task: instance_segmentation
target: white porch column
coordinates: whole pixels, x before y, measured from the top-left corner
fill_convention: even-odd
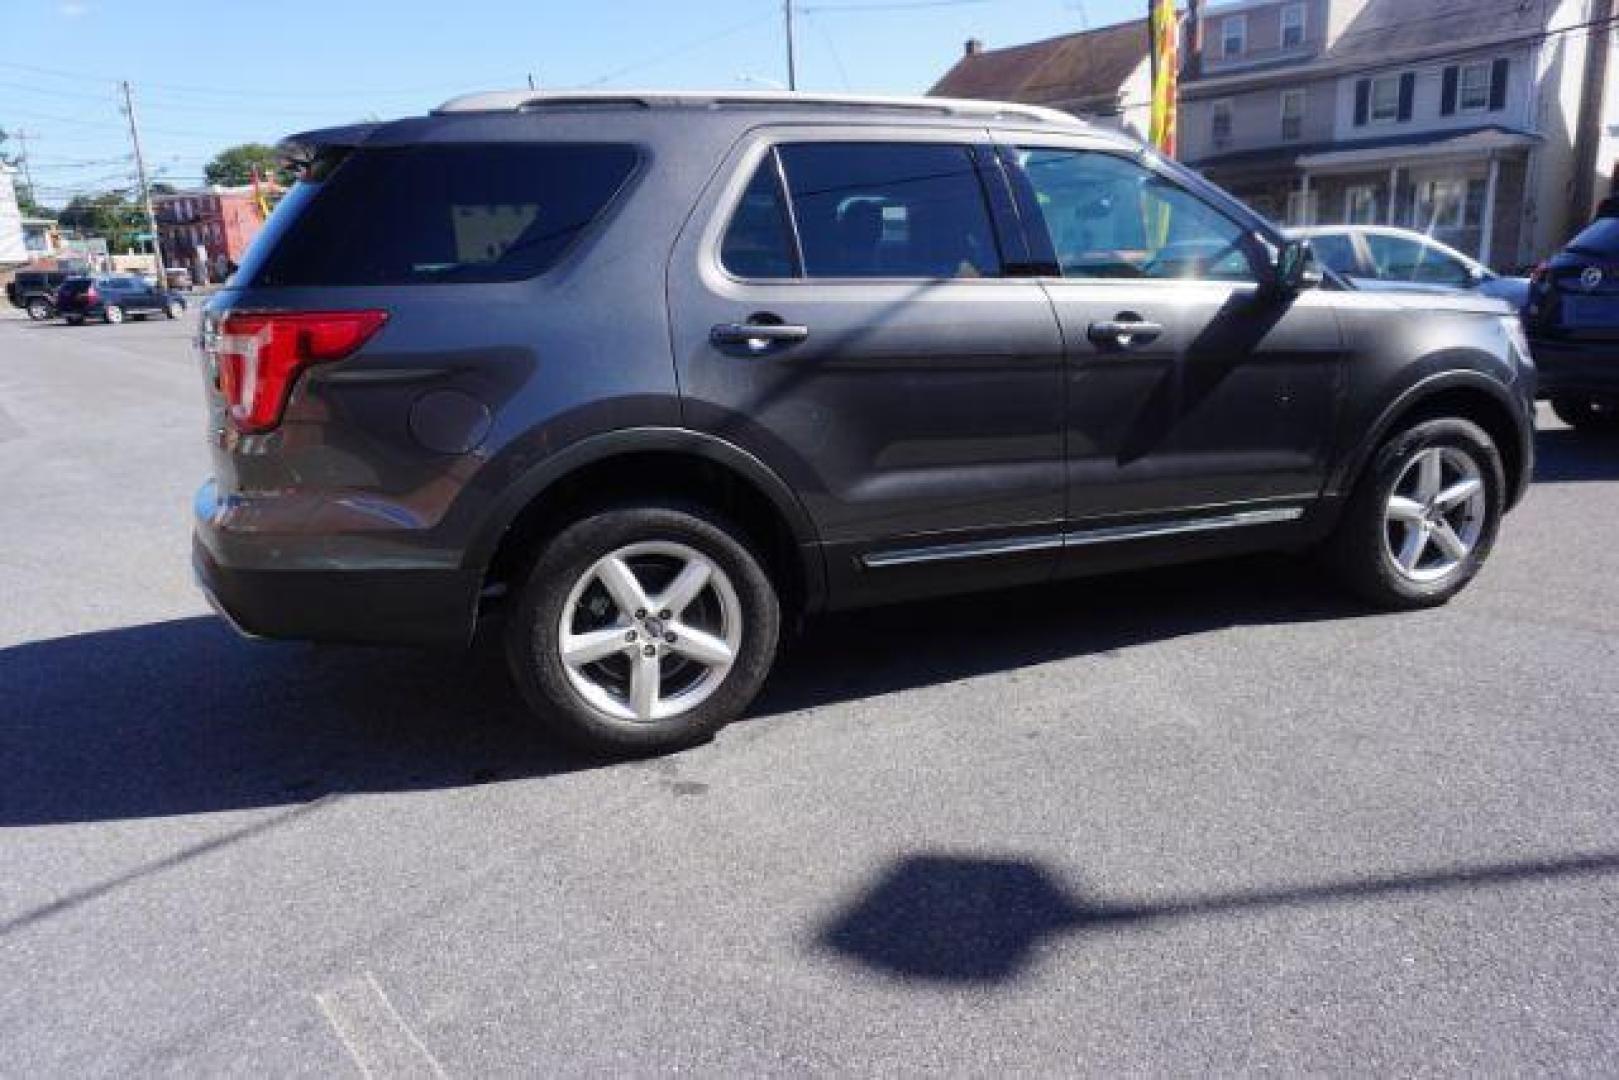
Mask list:
[[[1297,225],[1307,227],[1315,223],[1311,220],[1310,205],[1310,175],[1307,171],[1302,174],[1300,192],[1300,220]]]
[[[1492,155],[1489,161],[1489,165],[1483,211],[1482,231],[1478,256],[1480,262],[1489,265],[1492,252],[1493,231],[1500,167],[1500,159]]]
[[[1389,171],[1389,177],[1388,200],[1386,212],[1386,224],[1390,226],[1396,226],[1400,223],[1396,220],[1397,208],[1399,167],[1393,165]]]

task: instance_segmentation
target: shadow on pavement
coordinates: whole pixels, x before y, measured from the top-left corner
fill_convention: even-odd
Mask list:
[[[1602,852],[1547,859],[1443,868],[1438,870],[1132,903],[1097,901],[1072,893],[1047,869],[1033,861],[925,853],[901,860],[821,932],[820,944],[880,972],[908,979],[955,984],[1001,982],[1017,977],[1035,951],[1055,938],[1111,928],[1126,929],[1178,919],[1238,915],[1253,911],[1427,895],[1457,890],[1619,874],[1619,852]]]
[[[525,716],[493,648],[462,654],[244,642],[211,617],[198,617],[37,642],[0,650],[0,826],[109,820],[303,804],[334,794],[457,787],[498,779],[548,776],[604,764],[551,744]],[[1256,558],[1007,593],[993,593],[820,620],[793,645],[752,715],[776,714],[1069,657],[1102,655],[1137,644],[1239,624],[1290,623],[1352,616],[1357,610],[1318,585],[1307,563]]]
[[[1619,479],[1619,435],[1594,434],[1564,428],[1539,431],[1536,438],[1536,461],[1534,478],[1536,482],[1561,482],[1606,481]]]

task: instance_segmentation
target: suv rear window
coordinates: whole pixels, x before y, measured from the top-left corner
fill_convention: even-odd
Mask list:
[[[535,276],[552,266],[620,191],[639,159],[635,147],[612,144],[477,144],[360,149],[321,179],[299,183],[282,204],[242,268],[242,280],[261,286],[380,285],[512,281]]]
[[[1578,234],[1568,245],[1571,250],[1608,257],[1619,257],[1619,218],[1611,217],[1602,217],[1594,221]]]

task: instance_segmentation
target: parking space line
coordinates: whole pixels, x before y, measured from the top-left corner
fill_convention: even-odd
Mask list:
[[[425,1045],[406,1023],[370,972],[364,974],[313,996],[362,1074],[368,1078],[416,1077],[445,1079],[447,1074]]]

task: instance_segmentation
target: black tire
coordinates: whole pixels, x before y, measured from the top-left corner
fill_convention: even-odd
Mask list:
[[[85,321],[83,316],[70,315],[65,317],[65,322],[71,326],[82,326]]]
[[[184,304],[177,300],[170,300],[165,304],[163,314],[170,320],[178,319],[184,310]]]
[[[1409,610],[1442,605],[1462,590],[1476,575],[1492,550],[1504,509],[1506,485],[1500,453],[1486,432],[1472,422],[1452,416],[1421,421],[1390,436],[1378,449],[1353,492],[1326,550],[1327,560],[1344,585],[1374,605],[1393,610]],[[1397,483],[1418,453],[1437,446],[1464,453],[1477,467],[1484,490],[1484,509],[1479,535],[1468,554],[1440,579],[1420,583],[1402,573],[1389,549],[1389,523],[1384,514]]]
[[[673,505],[646,505],[599,510],[574,522],[547,541],[523,585],[506,628],[506,657],[514,680],[530,710],[551,733],[575,745],[598,753],[641,754],[671,751],[706,741],[721,727],[740,716],[759,692],[774,661],[781,623],[779,600],[762,563],[737,529],[703,509]],[[602,558],[628,545],[649,542],[677,543],[696,550],[722,570],[734,589],[741,613],[741,639],[730,669],[705,700],[675,717],[646,721],[618,718],[586,700],[570,680],[560,652],[561,619],[574,585]]]
[[[1551,405],[1554,412],[1563,422],[1580,431],[1599,433],[1619,433],[1619,398],[1609,400],[1585,397],[1556,396],[1551,399]]]
[[[104,322],[109,325],[122,324],[125,320],[125,313],[122,307],[116,304],[109,304],[104,307],[102,315]]]
[[[29,318],[35,321],[44,321],[51,316],[51,306],[46,300],[37,297],[29,300],[26,306],[26,310]]]

